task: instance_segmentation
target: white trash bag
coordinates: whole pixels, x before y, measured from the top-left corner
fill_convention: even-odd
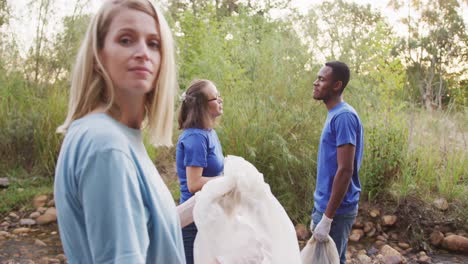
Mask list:
[[[306,246],[302,249],[301,254],[302,263],[307,264],[340,264],[340,259],[337,250],[336,246],[332,238],[328,236],[328,242],[317,242],[312,235],[310,240],[307,242]]]
[[[263,176],[252,164],[240,157],[229,156],[225,159],[224,176],[206,183],[202,190],[196,193],[196,202],[193,213],[194,220],[198,230],[194,245],[194,263],[199,264],[213,263],[216,258],[221,264],[282,264],[286,263],[291,264],[301,263],[299,247],[294,226],[283,208],[271,192],[269,185],[264,182]]]

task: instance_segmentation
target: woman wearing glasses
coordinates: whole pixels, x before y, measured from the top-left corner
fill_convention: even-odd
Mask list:
[[[214,83],[208,80],[196,80],[191,83],[186,91],[181,97],[182,102],[178,118],[179,128],[183,130],[179,137],[176,149],[176,163],[180,186],[180,204],[184,203],[203,187],[205,183],[222,174],[224,167],[224,158],[221,145],[215,130],[216,121],[223,112],[223,101]],[[193,223],[182,229],[186,258],[188,264],[193,263],[193,246],[197,230],[196,225]]]

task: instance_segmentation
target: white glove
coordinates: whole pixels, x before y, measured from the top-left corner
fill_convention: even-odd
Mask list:
[[[313,236],[317,242],[327,242],[328,240],[328,236],[331,228],[331,224],[333,220],[333,219],[328,218],[324,213],[321,220],[319,223],[318,223],[313,233]],[[311,227],[313,227],[313,223],[312,222]]]

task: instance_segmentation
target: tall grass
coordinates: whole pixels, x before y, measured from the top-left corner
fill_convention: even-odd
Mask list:
[[[407,125],[409,129],[408,140],[408,149],[406,155],[404,171],[394,183],[392,191],[400,196],[405,196],[413,194],[429,199],[439,196],[447,198],[449,201],[454,200],[459,200],[463,203],[468,203],[468,181],[467,176],[468,166],[468,157],[467,146],[468,126],[466,113],[434,112],[430,113],[418,110],[412,110],[409,116]]]
[[[0,124],[2,128],[0,134],[0,151],[2,158],[1,167],[8,167],[13,168],[18,167],[22,167],[28,170],[34,170],[39,173],[45,175],[52,176],[55,168],[55,161],[59,149],[61,136],[55,133],[56,126],[61,123],[65,115],[66,103],[68,97],[65,89],[59,89],[51,85],[45,84],[35,84],[27,82],[20,73],[13,73],[4,79],[0,92],[1,99],[0,104]]]

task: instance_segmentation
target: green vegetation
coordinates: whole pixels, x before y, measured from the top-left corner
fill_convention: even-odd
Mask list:
[[[305,15],[291,10],[286,19],[272,19],[269,14],[272,8],[286,8],[286,0],[269,1],[269,6],[258,3],[247,6],[231,0],[219,0],[217,6],[201,0],[171,0],[166,12],[176,36],[180,87],[182,91],[194,77],[210,79],[216,83],[224,98],[224,114],[217,130],[226,155],[238,155],[253,163],[264,175],[272,190],[294,221],[307,223],[312,206],[318,142],[326,112],[322,103],[312,100],[312,83],[318,70],[326,60],[338,59],[347,62],[353,71],[352,79],[344,95],[345,99],[358,110],[365,127],[365,155],[361,172],[363,197],[373,200],[389,194],[398,200],[413,196],[428,200],[441,196],[468,207],[467,94],[467,56],[467,35],[459,13],[459,1],[433,1],[441,4],[421,5],[414,9],[428,16],[413,17],[405,24],[412,33],[403,38],[396,35],[381,14],[367,6],[337,0],[322,3]],[[9,188],[0,191],[0,214],[26,203],[34,194],[42,192],[51,193],[55,163],[63,136],[55,134],[55,129],[64,120],[68,97],[69,71],[89,17],[81,12],[85,1],[77,1],[74,15],[63,19],[63,30],[53,38],[39,37],[25,58],[20,56],[14,40],[4,31],[0,31],[0,160],[1,177],[9,177],[11,184]],[[158,167],[173,161],[173,151],[165,149],[156,150],[148,145],[148,151]],[[0,27],[8,29],[9,7],[0,5]],[[48,15],[46,0],[35,0],[33,8]],[[168,184],[176,199],[179,195],[177,182],[171,180]],[[445,33],[436,26],[438,16],[443,20]],[[416,25],[427,25],[428,32],[416,32]],[[43,16],[38,25],[47,24],[47,16]],[[416,51],[423,55],[412,58]]]
[[[4,175],[10,179],[10,186],[6,189],[0,189],[0,215],[9,211],[13,208],[21,208],[28,209],[32,208],[32,200],[35,195],[53,193],[52,179],[39,176],[34,176],[35,174],[31,172],[28,172],[21,168],[8,170],[10,171]]]

